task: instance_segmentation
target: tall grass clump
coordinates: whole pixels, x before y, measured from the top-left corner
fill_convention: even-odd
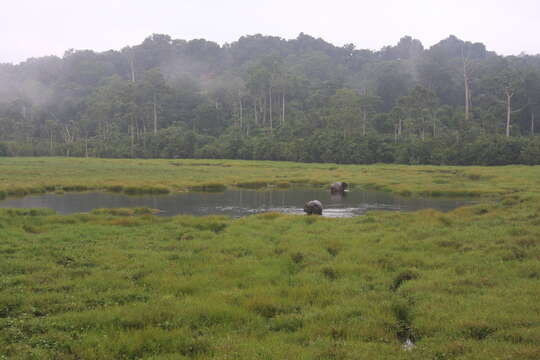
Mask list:
[[[149,194],[158,195],[162,195],[170,193],[170,189],[169,189],[165,187],[147,186],[142,186],[140,187],[136,186],[127,186],[123,188],[123,192],[128,195],[142,195]]]
[[[227,189],[226,185],[225,185],[221,183],[201,183],[203,184],[192,185],[187,188],[191,191],[200,192],[222,192],[226,190]]]

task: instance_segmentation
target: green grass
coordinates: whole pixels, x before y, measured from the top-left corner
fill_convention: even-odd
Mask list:
[[[540,188],[538,167],[465,168],[382,166],[355,166],[203,160],[169,161],[162,160],[0,159],[0,188],[60,190],[80,184],[92,189],[161,188],[179,192],[197,184],[215,184],[217,179],[228,186],[265,180],[269,185],[319,183],[340,180],[391,191],[465,193],[479,196],[480,204],[442,213],[430,209],[412,213],[376,212],[347,220],[269,213],[237,219],[222,217],[155,217],[150,209],[101,209],[88,214],[60,216],[48,210],[0,210],[0,359],[437,359],[540,359]],[[417,344],[413,351],[403,351],[401,344],[408,337]],[[58,166],[56,178],[49,178],[53,166]]]
[[[25,195],[33,192],[98,190],[132,193],[173,192],[192,190],[205,191],[205,187],[212,191],[221,191],[226,187],[233,186],[253,188],[299,186],[326,186],[338,180],[348,182],[353,187],[390,191],[406,195],[457,196],[498,196],[516,191],[537,191],[540,187],[540,167],[520,166],[488,167],[451,167],[388,165],[384,164],[367,166],[357,165],[307,164],[286,162],[203,160],[147,160],[63,158],[0,158],[0,193],[4,192],[8,195]]]

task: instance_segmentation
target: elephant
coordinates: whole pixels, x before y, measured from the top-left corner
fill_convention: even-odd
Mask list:
[[[304,212],[305,212],[309,215],[322,215],[323,208],[322,203],[318,200],[313,200],[306,202],[304,206]]]
[[[331,185],[330,190],[332,194],[343,194],[348,187],[348,184],[345,182],[336,182]]]

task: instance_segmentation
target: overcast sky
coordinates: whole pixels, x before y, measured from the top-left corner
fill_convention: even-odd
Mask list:
[[[259,33],[293,39],[301,32],[318,37],[339,46],[352,42],[358,48],[379,49],[383,46],[395,44],[403,35],[410,35],[421,40],[426,48],[451,34],[465,40],[484,43],[488,49],[503,54],[540,54],[540,0],[336,0],[330,1],[308,0],[105,0],[0,0],[0,61],[17,63],[27,58],[54,54],[60,56],[69,48],[102,51],[137,44],[152,33],[160,33],[183,39],[203,38],[221,43],[233,42],[243,35]]]

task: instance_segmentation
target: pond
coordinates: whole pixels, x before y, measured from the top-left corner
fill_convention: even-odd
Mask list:
[[[330,194],[329,190],[317,189],[289,189],[264,191],[246,190],[228,190],[218,193],[202,193],[192,192],[167,195],[157,195],[133,196],[102,192],[94,192],[34,195],[21,198],[9,198],[0,202],[0,208],[50,208],[61,214],[66,214],[88,212],[97,208],[112,208],[145,207],[161,210],[159,215],[170,216],[182,214],[199,216],[208,215],[226,215],[234,217],[239,217],[262,212],[274,211],[291,214],[303,214],[303,206],[305,202],[316,199],[322,201],[324,209],[323,215],[329,217],[350,217],[362,214],[369,210],[415,211],[421,209],[431,208],[443,211],[448,211],[463,205],[472,204],[471,200],[441,198],[425,198],[403,197],[389,193],[377,191],[355,190],[348,192],[343,196]]]

